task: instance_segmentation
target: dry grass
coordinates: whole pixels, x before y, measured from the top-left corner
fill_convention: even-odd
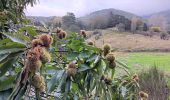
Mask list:
[[[169,88],[168,88],[166,80],[163,72],[159,71],[156,67],[152,67],[152,68],[145,72],[146,71],[141,72],[139,75],[140,80],[139,82],[140,86],[140,90],[144,91],[149,94],[149,100],[168,100],[169,94]]]
[[[102,30],[102,35],[101,37],[100,35],[98,40],[95,40],[95,35],[93,35],[87,40],[94,40],[96,45],[96,46],[101,47],[102,47],[103,44],[111,44],[111,45],[113,49],[117,49],[121,51],[146,51],[144,50],[152,51],[156,50],[161,51],[170,51],[170,40],[161,40],[159,36],[156,36],[156,35],[150,38],[151,37],[147,37],[139,34],[134,34],[126,32],[127,33],[122,33],[114,32],[110,30]],[[93,32],[89,32],[89,34],[91,33]]]

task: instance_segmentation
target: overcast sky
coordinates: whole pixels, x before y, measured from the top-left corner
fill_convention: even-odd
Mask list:
[[[39,3],[33,7],[31,7],[29,6],[25,12],[26,12],[26,15],[37,16],[62,16],[66,14],[66,12],[73,12],[78,17],[85,15],[91,12],[103,9],[109,8],[113,8],[130,12],[141,16],[146,15],[157,12],[170,9],[170,0],[39,0]]]

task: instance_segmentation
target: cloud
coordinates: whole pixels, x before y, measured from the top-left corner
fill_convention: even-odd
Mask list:
[[[71,12],[75,13],[76,16],[82,16],[91,12],[98,10],[109,8],[113,8],[122,10],[126,11],[139,15],[145,15],[161,11],[165,10],[170,9],[169,3],[170,5],[170,0],[163,0],[165,1],[159,0],[38,0],[41,2],[39,3],[33,7],[28,6],[27,10],[25,11],[26,13],[26,15],[39,16],[62,16],[66,14],[66,12]]]

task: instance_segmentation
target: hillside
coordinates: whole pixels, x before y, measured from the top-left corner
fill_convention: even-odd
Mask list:
[[[81,21],[85,24],[89,24],[93,19],[99,18],[103,20],[103,24],[104,23],[106,22],[108,18],[106,17],[109,17],[110,12],[111,12],[115,15],[120,15],[125,17],[126,18],[130,19],[134,16],[138,16],[137,15],[127,12],[121,10],[113,9],[115,8],[111,8],[109,9],[105,9],[93,12],[82,17],[81,17],[77,19]],[[61,16],[51,16],[47,17],[39,16],[27,16],[27,18],[37,21],[42,22],[46,22],[44,23],[48,22],[52,22],[60,20],[61,22]]]
[[[130,19],[134,16],[138,16],[137,15],[127,12],[121,10],[113,9],[115,8],[111,8],[109,9],[105,9],[93,12],[89,14],[79,18],[79,20],[80,20],[85,23],[87,24],[91,22],[90,21],[98,17],[102,18],[100,19],[104,18],[102,19],[107,19],[107,18],[109,15],[111,11],[114,15],[120,15],[125,17],[129,19]]]
[[[170,23],[170,10],[165,10],[167,11],[163,11],[156,13],[151,14],[143,17],[148,18],[149,18],[153,16],[164,16],[162,17],[166,18],[166,21],[167,19]]]
[[[55,22],[61,21],[61,17],[57,16],[51,16],[47,17],[39,16],[28,16],[26,17],[32,20],[38,21],[39,22],[43,22],[47,23],[48,22],[52,22],[57,21]]]

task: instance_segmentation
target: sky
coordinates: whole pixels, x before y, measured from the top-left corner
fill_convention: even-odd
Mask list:
[[[72,12],[78,17],[80,17],[90,13],[94,11],[100,10],[102,9],[113,8],[129,12],[133,13],[140,16],[143,16],[158,12],[170,9],[170,0],[39,0],[39,1],[34,7],[28,6],[25,12],[27,16],[62,16],[66,14],[68,12]]]

